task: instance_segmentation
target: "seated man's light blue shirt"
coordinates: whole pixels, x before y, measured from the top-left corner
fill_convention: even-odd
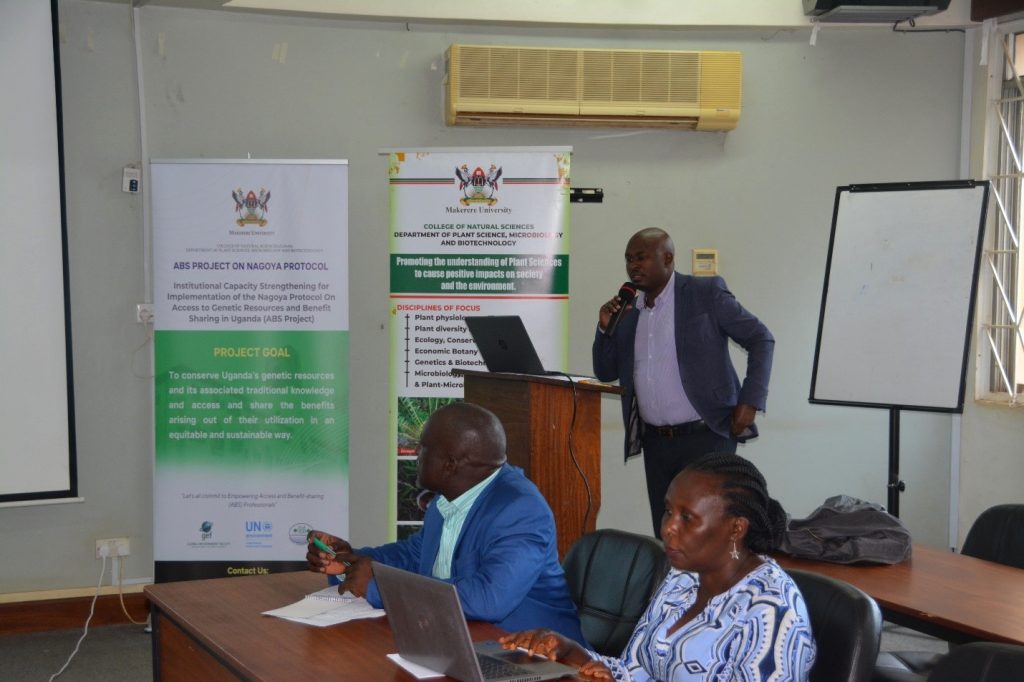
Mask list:
[[[432,571],[434,578],[445,579],[451,578],[451,564],[457,542],[463,525],[474,503],[479,496],[497,476],[501,469],[499,467],[490,475],[468,490],[453,501],[449,501],[443,496],[438,496],[435,503],[438,510],[443,518],[443,523],[440,544]]]

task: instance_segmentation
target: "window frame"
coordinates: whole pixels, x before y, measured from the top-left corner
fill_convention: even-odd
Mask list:
[[[1024,116],[1024,20],[993,26],[983,47],[987,46],[987,90],[985,98],[984,174],[991,184],[992,199],[983,252],[976,323],[977,364],[975,398],[976,402],[1024,408],[1024,248]],[[1014,65],[1014,51],[1020,64]]]

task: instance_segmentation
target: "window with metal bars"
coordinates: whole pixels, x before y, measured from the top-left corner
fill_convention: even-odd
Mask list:
[[[994,74],[1001,74],[999,91],[992,101],[988,130],[991,137],[988,170],[994,201],[994,218],[990,224],[991,235],[986,247],[982,268],[982,283],[986,288],[988,305],[979,310],[981,317],[979,344],[982,348],[982,359],[977,385],[977,399],[1024,406],[1024,331],[1021,324],[1024,311],[1024,276],[1021,243],[1021,224],[1024,219],[1024,83],[1019,75],[1024,71],[1024,33],[997,33],[999,58],[990,62]]]

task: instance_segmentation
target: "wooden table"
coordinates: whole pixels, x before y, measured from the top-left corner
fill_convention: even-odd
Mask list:
[[[264,611],[289,604],[325,586],[325,579],[311,571],[157,584],[145,587],[145,594],[152,603],[154,679],[159,681],[284,680],[289,682],[332,679],[406,682],[416,680],[385,657],[397,651],[386,618],[364,619],[321,628],[260,614]],[[472,622],[469,629],[474,640],[494,639],[503,632],[492,624]]]
[[[776,558],[783,567],[815,572],[842,580],[858,587],[877,601],[886,620],[955,642],[979,640],[1024,644],[1024,570],[921,545],[913,545],[911,559],[896,565],[845,565],[792,558],[780,554]]]

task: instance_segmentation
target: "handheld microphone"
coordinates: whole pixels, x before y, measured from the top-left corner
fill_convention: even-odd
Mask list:
[[[612,337],[619,322],[627,306],[633,303],[636,297],[637,291],[635,286],[630,282],[625,282],[620,288],[617,294],[620,300],[620,307],[618,311],[612,315],[604,332],[606,336]]]

